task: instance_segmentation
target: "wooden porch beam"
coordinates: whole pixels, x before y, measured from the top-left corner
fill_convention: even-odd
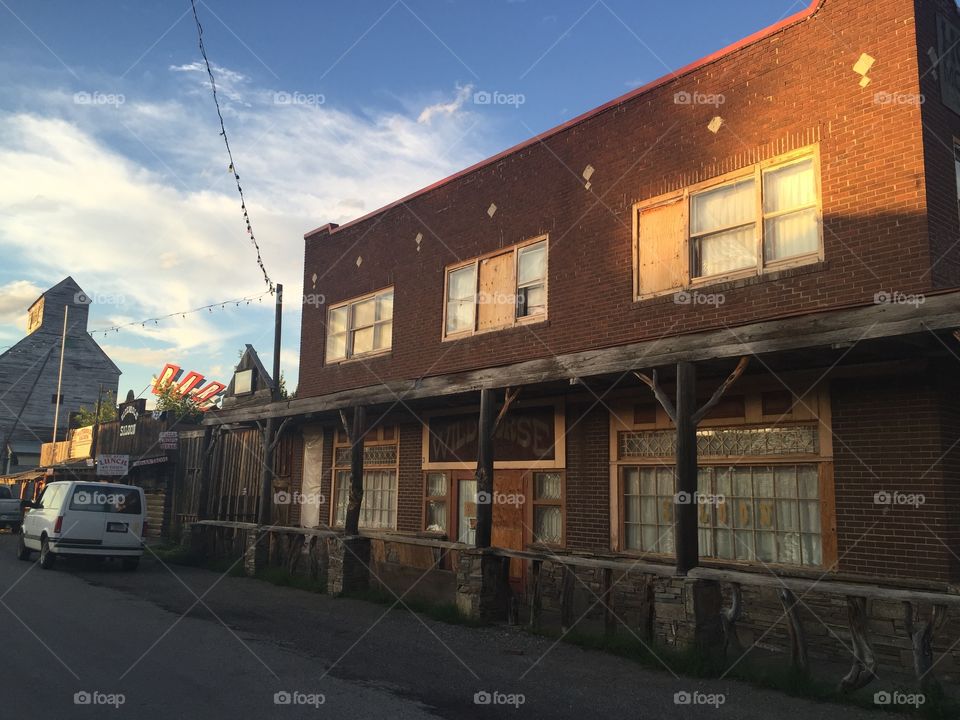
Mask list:
[[[533,384],[633,371],[640,356],[648,367],[666,366],[681,361],[700,361],[832,346],[839,343],[859,342],[939,331],[953,332],[960,324],[960,292],[928,295],[923,306],[887,304],[838,309],[667,338],[659,338],[608,348],[588,350],[501,366],[445,375],[399,380],[312,397],[302,397],[260,406],[208,413],[207,424],[248,421],[262,418],[334,411],[358,405],[390,404],[400,395],[407,400],[471,393],[481,389]]]

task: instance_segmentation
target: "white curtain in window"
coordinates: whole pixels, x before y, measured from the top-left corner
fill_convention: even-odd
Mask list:
[[[812,158],[765,172],[763,189],[765,221],[765,256],[768,262],[815,252],[819,249],[819,235],[816,184]]]
[[[460,269],[452,271],[448,274],[448,281],[446,330],[447,334],[473,329],[475,316],[476,272],[475,266],[471,265]]]
[[[756,266],[755,224],[757,211],[754,179],[748,179],[694,195],[691,199],[691,235],[696,236],[698,262],[697,275],[701,277],[711,276],[746,268]]]
[[[693,195],[691,205],[691,234],[698,236],[750,223],[755,221],[756,212],[755,181],[751,178]]]
[[[698,240],[699,270],[698,275],[704,277],[711,276],[746,268],[754,267],[757,263],[756,255],[755,225],[745,227],[704,237]]]

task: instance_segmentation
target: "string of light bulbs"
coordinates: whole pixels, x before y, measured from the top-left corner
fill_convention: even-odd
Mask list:
[[[206,51],[203,39],[203,29],[198,16],[195,1],[191,0],[191,4],[198,34],[198,43],[208,74],[221,129],[220,134],[223,138],[229,160],[228,171],[233,175],[241,201],[241,207],[248,235],[256,252],[256,259],[270,293],[274,293],[274,284],[267,272],[261,254],[260,248],[255,236],[249,214],[246,205],[243,191],[230,146],[218,97],[215,79]]]
[[[238,307],[242,304],[249,305],[254,301],[262,302],[263,297],[273,294],[272,289],[259,294],[217,302],[187,310],[179,311],[160,316],[137,320],[108,327],[98,328],[89,331],[91,335],[100,334],[106,337],[113,332],[119,332],[121,329],[136,326],[146,327],[150,324],[158,326],[161,321],[176,317],[185,318],[189,315],[207,310],[211,314],[215,308],[224,309],[231,305]]]

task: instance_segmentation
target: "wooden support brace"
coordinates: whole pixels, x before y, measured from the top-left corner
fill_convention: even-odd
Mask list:
[[[848,693],[863,688],[875,679],[876,659],[868,638],[867,600],[863,597],[855,596],[847,596],[847,602],[848,620],[854,652],[854,660],[850,672],[841,680],[840,687],[841,692]]]
[[[693,418],[694,423],[698,424],[722,398],[727,391],[743,373],[749,363],[749,356],[743,356],[740,360],[735,368],[723,383],[718,387],[709,400],[694,413]]]
[[[721,610],[720,618],[725,640],[724,650],[729,655],[741,656],[744,652],[737,633],[736,624],[740,619],[742,614],[742,591],[740,583],[732,583],[731,588],[731,606]]]
[[[676,425],[676,411],[673,403],[660,385],[658,379],[657,371],[653,370],[651,377],[638,372],[634,370],[634,375],[650,388],[672,422]]]
[[[778,593],[782,605],[784,609],[790,642],[792,666],[803,673],[809,672],[809,665],[805,634],[799,614],[799,602],[791,589],[781,588]]]
[[[522,388],[517,388],[514,390],[508,387],[505,392],[505,397],[504,402],[494,421],[492,432],[496,432],[501,422],[508,412],[511,406],[518,396]]]
[[[292,417],[288,417],[284,419],[276,430],[272,441],[269,446],[269,450],[272,452],[276,447],[279,442],[282,438],[282,434],[284,430],[288,424],[292,419]]]
[[[920,608],[918,604],[916,617],[912,603],[903,601],[905,627],[912,644],[915,671],[918,680],[924,689],[930,689],[939,684],[931,672],[933,665],[933,636],[935,632],[943,623],[947,614],[945,606],[935,605],[931,608],[930,615],[924,622],[920,623],[919,612]]]

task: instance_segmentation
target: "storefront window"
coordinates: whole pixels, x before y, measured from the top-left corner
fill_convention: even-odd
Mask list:
[[[363,496],[359,521],[359,527],[367,529],[396,529],[397,479],[398,447],[393,428],[380,428],[370,432],[366,440],[364,450],[364,461]],[[350,448],[342,434],[338,433],[337,445],[334,449],[335,510],[334,525],[341,528],[345,523],[350,484]]]

